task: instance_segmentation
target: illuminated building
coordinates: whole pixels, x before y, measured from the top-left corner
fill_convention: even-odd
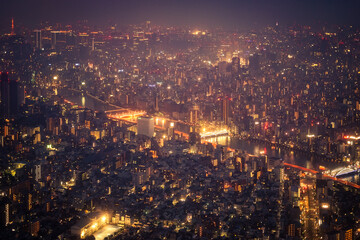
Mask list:
[[[195,105],[193,106],[192,107],[190,111],[190,122],[192,123],[196,123],[198,121],[199,111],[199,109],[200,111],[199,106]]]
[[[31,235],[32,236],[38,236],[38,233],[40,229],[40,223],[37,219],[36,221],[32,222],[29,223],[28,231]]]
[[[137,120],[137,134],[140,135],[144,135],[150,137],[150,138],[153,137],[154,133],[154,119],[151,117],[139,117]]]
[[[295,224],[290,224],[288,227],[288,236],[291,237],[295,237]]]
[[[71,227],[71,235],[76,236],[81,239],[85,239],[86,237],[90,236],[95,232],[104,226],[109,222],[109,217],[105,214],[101,212],[93,212],[81,218],[76,224]]]
[[[9,199],[5,198],[2,198],[0,201],[0,226],[7,226],[10,222],[10,203]]]
[[[354,230],[350,229],[346,231],[344,235],[345,235],[344,238],[345,240],[349,240],[353,239],[353,231]]]
[[[35,165],[35,179],[36,181],[40,181],[41,179],[41,165],[39,164],[40,165]]]
[[[169,127],[168,130],[168,138],[171,139],[174,137],[174,129],[175,125],[174,122],[171,122]]]
[[[94,51],[95,49],[95,42],[93,37],[91,40],[91,50]]]

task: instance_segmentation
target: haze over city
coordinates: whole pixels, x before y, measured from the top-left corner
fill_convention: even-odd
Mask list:
[[[86,0],[71,1],[67,0],[60,1],[48,0],[20,0],[16,1],[4,0],[0,5],[1,29],[5,30],[9,26],[8,22],[13,16],[21,25],[30,26],[46,21],[53,22],[62,22],[67,24],[86,19],[93,24],[101,25],[111,21],[119,25],[139,22],[149,20],[159,24],[186,25],[194,26],[198,25],[211,26],[221,26],[230,29],[248,29],[252,27],[264,26],[270,23],[280,22],[282,24],[308,24],[312,25],[329,24],[345,24],[358,25],[360,18],[356,11],[360,6],[359,0],[320,0],[316,1],[306,0],[301,1],[293,0],[257,0],[253,1],[241,0],[198,0],[194,1],[186,0],[160,0],[150,1],[146,0],[124,1],[106,0],[108,1]]]
[[[98,240],[143,239],[360,239],[360,25],[360,2],[351,0],[287,1],[204,0],[102,1],[5,0],[0,3],[0,239],[94,239]]]

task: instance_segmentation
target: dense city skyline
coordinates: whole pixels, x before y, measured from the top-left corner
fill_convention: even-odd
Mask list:
[[[290,1],[184,0],[86,1],[20,0],[0,3],[0,239],[41,240],[157,240],[210,239],[353,240],[360,239],[360,27],[359,3],[350,0]]]

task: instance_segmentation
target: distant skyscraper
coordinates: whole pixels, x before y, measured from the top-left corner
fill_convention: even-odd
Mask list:
[[[15,115],[17,112],[19,104],[19,85],[17,81],[18,80],[11,80],[9,83],[9,111],[10,115]]]
[[[149,137],[153,137],[154,133],[154,119],[151,117],[139,117],[137,120],[137,134],[140,135],[144,135]]]
[[[36,30],[34,31],[35,37],[35,48],[38,49],[42,49],[42,37],[41,30]]]
[[[2,226],[3,227],[8,225],[9,223],[10,225],[10,200],[6,198],[1,198],[0,201],[0,226]]]
[[[238,74],[240,69],[240,61],[239,57],[234,57],[233,59],[232,57],[231,71],[233,75]]]
[[[55,31],[52,31],[51,34],[51,48],[54,49],[56,48],[57,38],[57,33],[59,32]]]
[[[198,122],[199,114],[200,109],[198,105],[196,105],[196,104],[192,106],[190,110],[190,121],[191,123],[195,123]]]
[[[25,104],[25,89],[24,85],[20,84],[19,83],[18,90],[18,106],[20,106],[24,104]]]
[[[9,73],[3,72],[1,75],[1,112],[2,116],[6,116],[15,115],[17,112],[19,104],[19,85],[17,81],[13,80],[9,81],[8,74]]]
[[[147,32],[151,31],[151,22],[150,21],[146,21],[146,31],[149,31]]]
[[[14,19],[12,18],[11,32],[11,35],[15,35],[14,24]]]
[[[230,108],[230,98],[228,97],[224,97],[222,100],[222,120],[226,125],[229,124]]]
[[[155,96],[155,101],[154,105],[156,105],[154,107],[156,112],[160,111],[159,110],[159,97],[157,93]]]
[[[0,82],[1,90],[1,115],[4,116],[8,116],[10,112],[9,95],[10,94],[9,89],[9,84],[8,73],[6,72],[2,72],[1,75],[1,84]]]
[[[91,50],[94,51],[95,50],[95,46],[94,37],[90,40],[92,41],[91,44]]]

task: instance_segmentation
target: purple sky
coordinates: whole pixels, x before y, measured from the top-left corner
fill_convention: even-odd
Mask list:
[[[95,24],[103,24],[109,21],[116,23],[135,23],[149,19],[157,23],[164,23],[182,25],[207,25],[212,26],[216,25],[242,29],[257,26],[273,24],[277,21],[281,24],[291,24],[295,23],[306,24],[328,23],[343,24],[360,24],[360,17],[358,13],[360,6],[360,0],[135,0],[129,1],[117,0],[3,0],[0,3],[0,26],[3,32],[8,26],[12,16],[17,23],[30,26],[46,20],[54,22],[70,23],[74,21],[86,19]]]

